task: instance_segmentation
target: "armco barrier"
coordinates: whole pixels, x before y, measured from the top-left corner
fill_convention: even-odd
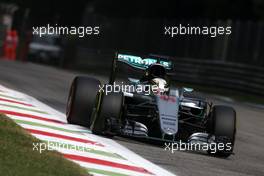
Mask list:
[[[212,87],[228,89],[235,91],[264,96],[264,68],[255,66],[233,63],[223,61],[213,60],[207,60],[184,58],[180,58],[176,57],[172,59],[174,64],[174,71],[175,73],[172,77],[173,80],[185,83],[196,84]],[[78,70],[80,68],[83,70],[89,70],[92,72],[97,72],[101,73],[110,74],[111,62],[115,52],[102,53],[98,52],[91,52],[83,48],[79,48],[77,51],[77,56],[75,59],[75,66]]]
[[[230,89],[234,91],[238,91],[243,92],[260,95],[264,96],[264,68],[244,65],[235,63],[229,63],[221,61],[217,61],[201,60],[181,58],[176,58],[178,59],[174,59],[175,74],[173,77],[174,80],[187,83],[198,84],[207,86],[223,88]]]

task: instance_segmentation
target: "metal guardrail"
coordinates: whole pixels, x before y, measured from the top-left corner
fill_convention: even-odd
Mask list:
[[[178,58],[174,60],[175,72],[175,76],[172,76],[174,80],[187,83],[198,84],[212,87],[216,87],[228,89],[243,92],[260,95],[264,96],[264,68],[261,67],[251,66],[241,64],[224,62],[204,60],[192,59],[182,58]]]

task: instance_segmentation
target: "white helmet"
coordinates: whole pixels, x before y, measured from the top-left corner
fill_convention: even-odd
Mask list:
[[[159,93],[163,93],[169,90],[168,89],[166,86],[167,86],[167,81],[165,79],[161,78],[155,78],[153,79],[152,80],[153,84],[157,86],[158,87],[158,91]]]

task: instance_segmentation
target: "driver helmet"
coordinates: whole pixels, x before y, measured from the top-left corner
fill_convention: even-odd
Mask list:
[[[166,80],[166,70],[163,65],[157,64],[153,64],[147,69],[146,76],[149,77],[150,81],[152,85],[156,85],[158,88],[158,93],[163,93],[167,91],[168,91],[168,84]]]
[[[165,79],[166,75],[166,70],[163,65],[159,64],[152,64],[152,66],[151,64],[147,70],[146,74],[148,75],[145,75],[151,78],[151,79],[156,78],[161,78]]]

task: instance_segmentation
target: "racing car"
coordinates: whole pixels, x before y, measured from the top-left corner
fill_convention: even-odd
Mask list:
[[[210,143],[223,144],[222,149],[212,153],[209,148],[208,153],[216,156],[227,157],[233,154],[236,130],[236,112],[232,107],[221,105],[214,105],[198,94],[192,88],[178,87],[172,82],[173,65],[172,61],[164,57],[155,55],[143,56],[137,56],[117,53],[113,59],[110,78],[108,83],[102,85],[99,80],[91,77],[79,76],[75,77],[72,83],[68,99],[66,114],[68,123],[73,124],[77,124],[89,128],[94,134],[110,136],[123,136],[162,141],[168,141],[173,142],[182,141],[189,143],[212,144]],[[125,86],[117,89],[113,88],[117,85],[119,72],[123,66],[128,68],[124,70],[128,72],[139,71],[142,73],[138,78],[127,77]]]

